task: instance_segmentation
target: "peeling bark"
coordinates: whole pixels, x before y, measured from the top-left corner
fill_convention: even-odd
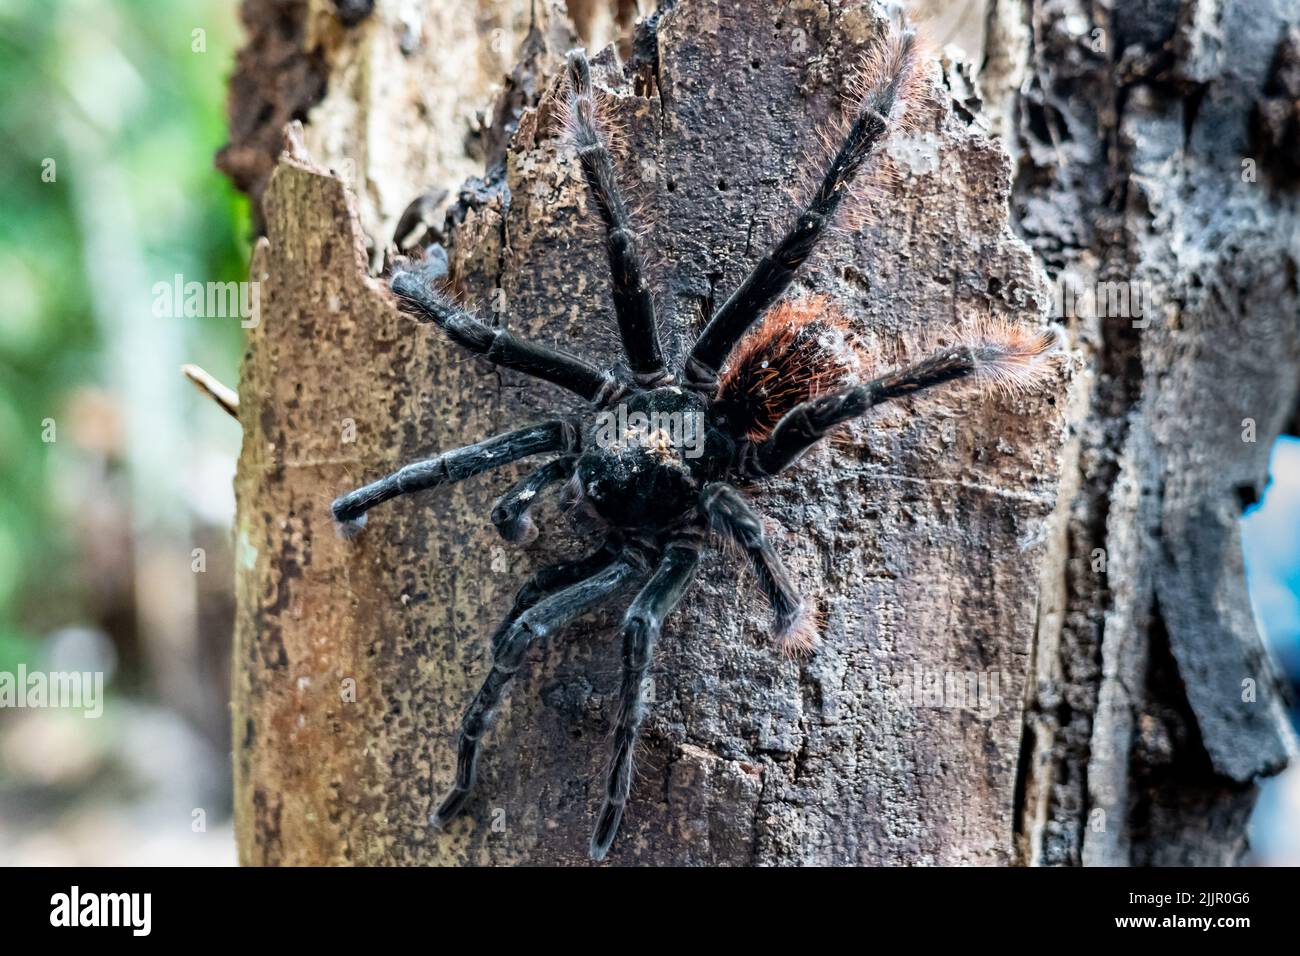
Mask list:
[[[1141,331],[1073,322],[1082,350],[1058,386],[1032,398],[961,397],[882,410],[757,495],[799,586],[816,601],[825,624],[818,654],[802,665],[779,658],[766,639],[767,615],[739,562],[715,553],[661,641],[633,796],[612,862],[677,864],[1136,862],[1232,855],[1257,775],[1278,768],[1285,750],[1241,585],[1235,488],[1260,481],[1268,434],[1284,415],[1275,387],[1294,396],[1294,276],[1223,252],[1179,320]],[[451,775],[456,725],[487,667],[486,637],[531,569],[586,548],[552,503],[540,509],[541,539],[522,550],[497,540],[486,516],[519,468],[383,507],[355,543],[334,536],[327,508],[333,495],[406,462],[538,419],[569,400],[552,388],[483,367],[397,312],[374,272],[403,208],[430,188],[450,191],[444,237],[455,285],[497,323],[609,363],[617,359],[603,253],[578,169],[558,129],[559,62],[576,35],[558,7],[540,4],[525,37],[515,4],[480,2],[477,13],[518,27],[517,62],[490,69],[475,18],[451,3],[418,4],[427,43],[403,53],[410,4],[381,4],[354,28],[320,27],[328,88],[266,181],[253,274],[262,284],[262,322],[251,332],[238,405],[246,437],[238,475],[238,613],[234,695],[237,836],[244,863],[582,863],[618,690],[613,608],[532,651],[484,748],[477,796],[445,835],[425,822]],[[1044,88],[1078,112],[1098,105],[1110,76],[1057,76],[1049,12],[1012,14],[1001,1],[985,54],[1002,65],[985,106],[965,66],[937,63],[916,129],[889,146],[890,175],[870,193],[866,221],[829,239],[794,291],[830,295],[887,367],[995,312],[1040,322],[1052,306],[1048,273],[1081,263],[1169,277],[1174,236],[1209,228],[1142,196],[1169,179],[1164,91],[1135,95],[1067,143],[1036,140]],[[751,5],[679,0],[593,62],[624,136],[620,168],[640,208],[667,352],[677,356],[784,223],[816,128],[837,110],[850,65],[884,26],[870,3]],[[1260,217],[1252,235],[1281,249],[1276,230],[1294,200],[1222,183]],[[1268,356],[1219,350],[1207,365],[1201,331],[1239,328],[1280,343]],[[1259,443],[1219,466],[1242,395],[1259,422]],[[1254,710],[1234,706],[1216,681],[1251,673],[1261,686]],[[583,23],[621,23],[622,5],[570,5]],[[982,696],[964,706],[935,706],[934,680],[953,698],[968,676]],[[1189,131],[1218,113],[1212,84]],[[1106,547],[1110,574],[1098,580],[1085,559]],[[1102,836],[1083,832],[1096,807],[1109,814]],[[506,76],[497,107],[485,110],[488,83]],[[1193,826],[1206,829],[1204,857],[1188,845]],[[1238,395],[1222,377],[1230,370],[1248,380]],[[1015,168],[991,129],[1010,136]]]
[[[318,50],[307,48],[304,41],[307,0],[248,0],[241,7],[241,17],[249,40],[237,55],[235,71],[230,79],[227,102],[231,140],[217,153],[216,164],[239,189],[251,196],[257,230],[262,232],[260,200],[279,153],[284,127],[291,121],[305,119],[308,110],[323,98],[328,70]]]

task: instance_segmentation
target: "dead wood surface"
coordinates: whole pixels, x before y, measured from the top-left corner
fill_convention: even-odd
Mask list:
[[[1257,774],[1277,769],[1285,748],[1241,582],[1235,488],[1262,480],[1264,452],[1295,392],[1295,293],[1293,200],[1224,183],[1259,218],[1254,236],[1291,256],[1291,273],[1225,249],[1213,261],[1233,282],[1198,290],[1198,309],[1132,336],[1071,322],[1076,348],[1057,385],[1030,399],[964,395],[880,411],[756,495],[788,564],[824,619],[820,650],[802,665],[780,658],[766,638],[767,614],[742,566],[715,553],[660,643],[634,793],[611,862],[700,864],[1112,862],[1232,856]],[[518,4],[479,2],[474,16],[495,16],[519,37],[517,62],[490,71],[486,35],[448,3],[428,3],[425,21],[469,36],[449,67],[435,31],[404,53],[409,27],[387,3],[350,32],[309,18],[329,79],[300,140],[266,178],[253,278],[262,282],[262,322],[250,334],[238,406],[246,437],[237,480],[238,604],[234,707],[237,829],[242,862],[268,864],[583,863],[611,728],[619,660],[613,608],[532,651],[484,748],[478,795],[446,835],[429,832],[427,818],[450,779],[458,717],[489,667],[486,638],[531,570],[585,548],[552,503],[540,511],[541,538],[524,549],[500,541],[486,516],[521,467],[379,508],[354,543],[334,535],[327,508],[332,496],[408,461],[535,421],[572,400],[553,388],[484,367],[397,312],[373,271],[405,204],[432,187],[449,188],[451,274],[471,304],[511,330],[610,362],[617,358],[600,237],[556,114],[557,66],[574,36],[561,10],[540,3],[532,32]],[[1068,177],[1034,138],[1033,85],[1067,81],[1042,63],[1027,10],[1004,10],[988,54],[1002,66],[984,107],[966,69],[946,60],[933,66],[915,130],[889,145],[890,179],[871,192],[864,222],[827,242],[794,291],[830,295],[886,367],[995,313],[1039,324],[1053,308],[1048,272],[1099,255],[1143,262],[1157,248],[1153,277],[1174,284],[1170,221],[1182,199],[1159,203],[1182,114],[1160,98],[1131,97],[1113,135],[1134,145],[1117,171],[1098,137]],[[870,3],[765,5],[679,0],[594,64],[626,146],[619,165],[639,204],[667,349],[677,355],[789,217],[815,128],[839,109],[852,63],[884,26]],[[1209,783],[1184,799],[1178,775],[1136,782],[1156,812],[1136,822],[1124,767],[1149,744],[1152,713],[1174,758],[1207,750]],[[1087,202],[1104,208],[1106,176],[1140,177],[1110,232],[1089,234]],[[508,70],[505,96],[467,149],[457,112]],[[1244,403],[1259,420],[1259,443],[1219,470],[1230,424]],[[961,686],[979,680],[986,696],[962,708],[911,694],[914,683]],[[1247,713],[1221,692],[1240,673],[1259,674],[1260,695]],[[1274,353],[1238,354],[1221,339],[1242,329],[1280,344]],[[1102,76],[1058,96],[1081,113],[1099,104]],[[1086,579],[1093,542],[1109,552],[1109,580]],[[1196,829],[1226,828],[1201,850],[1186,843]],[[1244,400],[1228,388],[1228,371],[1252,381]],[[1209,227],[1192,218],[1178,225],[1210,243]],[[479,178],[460,186],[471,153]],[[1105,807],[1100,836],[1083,835]]]

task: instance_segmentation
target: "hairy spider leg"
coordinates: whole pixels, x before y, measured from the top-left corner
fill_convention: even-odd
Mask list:
[[[607,541],[602,547],[588,556],[543,567],[530,577],[517,592],[512,608],[493,634],[489,645],[494,656],[515,623],[524,613],[555,592],[589,578],[608,567],[619,554]],[[461,733],[458,740],[455,785],[439,809],[437,818],[445,823],[459,813],[472,790],[476,772],[476,764],[480,737],[468,738]],[[458,795],[456,802],[451,800],[452,795]]]
[[[760,589],[773,609],[775,620],[774,637],[782,650],[788,653],[802,652],[812,647],[812,621],[806,603],[796,590],[779,555],[765,533],[761,516],[752,508],[741,493],[729,484],[718,482],[706,486],[701,493],[701,506],[712,528],[728,542],[735,545],[747,558],[756,576]]]
[[[699,563],[704,535],[698,534],[674,539],[667,544],[653,574],[630,604],[623,621],[622,673],[619,711],[602,807],[599,813],[590,845],[590,858],[599,861],[605,857],[619,828],[631,787],[633,770],[633,756],[639,730],[645,715],[644,682],[663,623],[682,598],[690,584]]]
[[[556,384],[599,406],[614,400],[623,390],[623,386],[609,371],[604,371],[569,353],[518,338],[507,330],[487,325],[456,305],[416,270],[395,271],[390,280],[390,286],[401,309],[421,321],[430,321],[438,325],[456,343],[473,353],[484,356],[493,364]]]
[[[874,406],[918,391],[977,374],[986,366],[995,364],[1005,357],[1006,351],[991,347],[954,346],[940,351],[917,363],[892,372],[866,383],[813,399],[796,406],[777,425],[770,436],[756,448],[746,467],[758,478],[775,475],[795,461],[809,448],[837,426],[864,414]]]
[[[658,338],[653,295],[643,279],[643,269],[629,215],[619,188],[610,151],[596,120],[596,107],[589,65],[584,50],[573,50],[568,55],[567,62],[570,84],[569,125],[586,181],[606,230],[606,246],[610,267],[613,303],[625,354],[638,383],[647,386],[666,384],[671,378],[665,367]]]
[[[493,640],[493,665],[487,677],[463,716],[458,743],[455,783],[431,819],[431,825],[441,828],[462,810],[474,784],[479,743],[509,682],[521,665],[526,651],[534,641],[544,639],[607,600],[644,570],[644,561],[637,556],[625,551],[589,576],[550,594],[511,620]],[[598,555],[585,560],[600,564]]]
[[[529,577],[517,592],[511,610],[498,626],[488,644],[494,653],[509,632],[512,625],[523,613],[557,591],[583,581],[612,564],[622,551],[611,537],[605,541],[599,549],[584,557],[559,562],[545,566]]]
[[[517,543],[529,543],[537,537],[537,528],[528,512],[536,500],[538,493],[549,485],[568,479],[572,475],[577,456],[567,456],[555,459],[530,473],[514,485],[498,500],[491,513],[491,521],[505,540]]]
[[[335,519],[354,528],[361,525],[366,512],[377,505],[401,495],[433,488],[446,483],[457,482],[531,455],[547,452],[571,453],[577,449],[579,438],[575,424],[564,420],[553,420],[499,435],[476,444],[445,452],[433,458],[408,464],[395,472],[339,497],[330,506]]]
[[[856,174],[877,146],[884,141],[894,122],[892,118],[905,77],[914,67],[914,33],[908,29],[899,36],[891,68],[860,98],[858,110],[840,147],[828,165],[818,188],[789,231],[757,264],[707,324],[692,349],[685,368],[688,381],[699,388],[713,389],[719,371],[731,350],[748,329],[785,290],[830,225]]]

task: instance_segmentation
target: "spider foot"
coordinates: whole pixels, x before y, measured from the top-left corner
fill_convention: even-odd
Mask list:
[[[529,515],[525,514],[513,521],[505,521],[496,524],[497,529],[503,539],[512,543],[524,545],[529,544],[536,540],[539,535],[539,528]]]
[[[819,637],[819,621],[815,608],[809,601],[802,599],[788,614],[778,614],[774,635],[778,648],[783,655],[794,660],[803,660],[811,656]]]
[[[432,828],[438,831],[443,831],[450,822],[461,813],[470,795],[470,791],[454,788],[443,800],[437,811],[429,819],[429,823]]]
[[[335,528],[337,533],[342,539],[350,541],[356,539],[365,527],[368,516],[364,513],[355,518],[335,521]]]
[[[589,853],[591,859],[598,862],[604,860],[618,831],[624,811],[624,803],[613,804],[607,800],[603,804],[591,841]]]

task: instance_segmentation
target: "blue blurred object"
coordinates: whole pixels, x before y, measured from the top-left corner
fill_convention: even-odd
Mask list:
[[[1294,708],[1300,686],[1300,533],[1300,439],[1285,435],[1275,444],[1270,461],[1270,481],[1259,504],[1247,511],[1242,520],[1242,539],[1249,591],[1258,625],[1273,657],[1292,689],[1292,719],[1300,728],[1300,713]],[[1265,782],[1250,828],[1251,845],[1257,862],[1267,864],[1300,865],[1300,766],[1293,766],[1277,778]]]

